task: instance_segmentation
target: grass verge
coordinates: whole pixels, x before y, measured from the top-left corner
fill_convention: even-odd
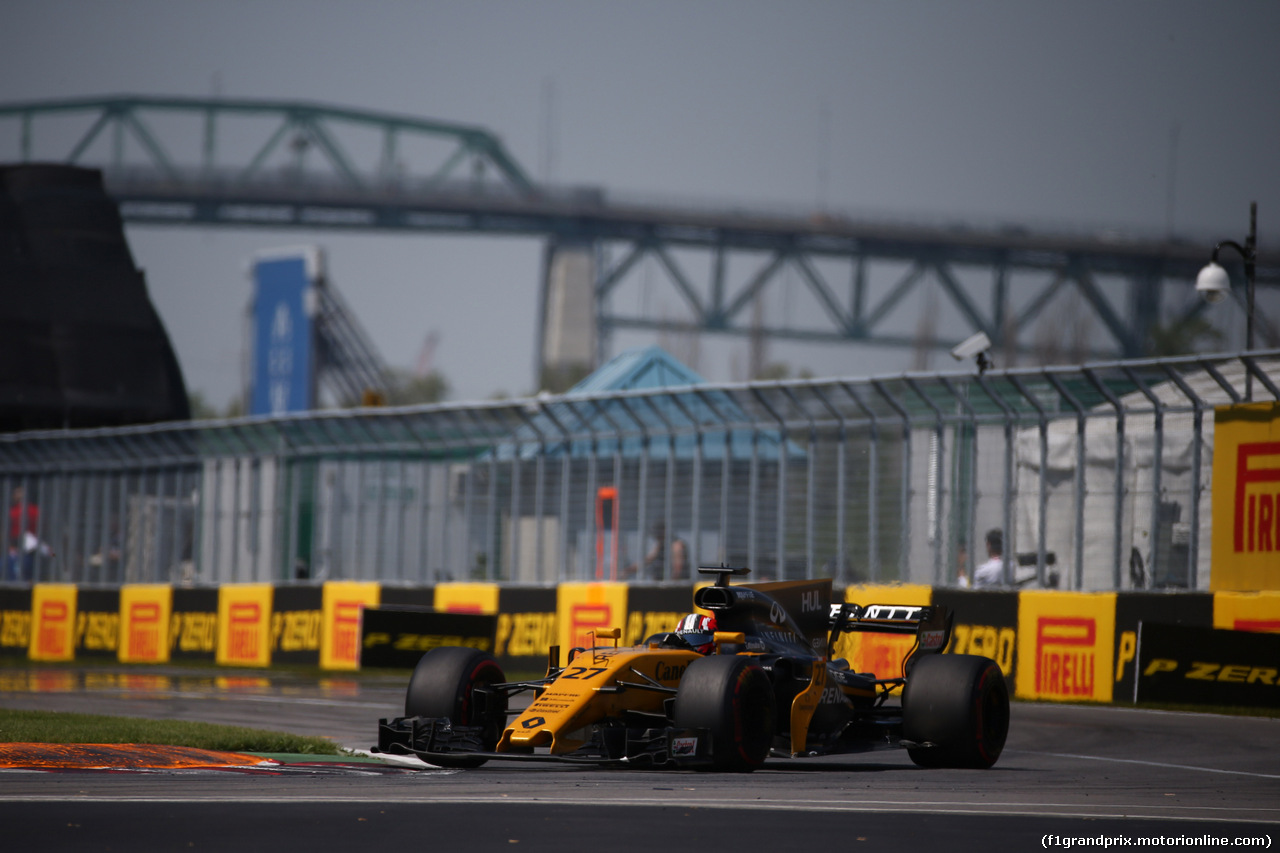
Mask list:
[[[301,736],[279,732],[197,722],[158,720],[72,713],[0,709],[0,742],[74,744],[79,743],[116,744],[136,743],[181,746],[221,751],[279,753],[317,755],[341,755],[343,749],[325,738]]]

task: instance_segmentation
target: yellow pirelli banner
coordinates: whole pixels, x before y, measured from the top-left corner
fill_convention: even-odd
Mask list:
[[[268,666],[271,659],[271,634],[273,587],[269,584],[238,584],[220,587],[218,603],[218,638],[216,660],[219,665]]]
[[[1116,594],[1112,593],[1076,593],[1053,591],[1023,591],[1019,596],[1016,692],[1020,698],[1066,701],[1112,702]]]
[[[1280,633],[1280,591],[1267,591],[1254,593],[1218,592],[1214,594],[1213,605],[1213,627],[1221,629],[1256,632]]]
[[[499,607],[499,585],[492,583],[441,583],[434,587],[433,607],[440,612],[486,614],[497,614]]]
[[[33,661],[70,661],[74,659],[74,628],[77,616],[77,589],[75,585],[65,584],[35,584],[32,591],[32,624],[28,652],[29,659]]]
[[[354,670],[359,668],[359,654],[361,646],[362,611],[366,607],[376,607],[380,601],[380,585],[376,582],[354,582],[341,581],[324,583],[322,595],[322,623],[320,665],[324,669]]]
[[[576,582],[559,584],[557,591],[557,612],[558,642],[565,656],[570,648],[589,647],[593,644],[591,634],[596,629],[626,628],[628,602],[627,597],[628,588],[626,584],[609,582],[587,583]]]
[[[1280,403],[1268,402],[1222,406],[1215,409],[1212,497],[1213,526],[1210,590],[1280,590]]]
[[[879,678],[896,678],[902,675],[902,664],[916,642],[917,635],[889,634],[858,631],[838,638],[831,656],[847,659],[853,672],[874,673]],[[932,600],[932,587],[924,585],[903,584],[899,585],[855,585],[846,588],[844,600],[864,606],[875,604],[891,604],[911,606],[929,606]]]
[[[170,640],[170,622],[172,611],[172,588],[167,585],[127,585],[122,586],[120,593],[120,635],[118,651],[118,659],[123,663],[165,663],[169,662]]]

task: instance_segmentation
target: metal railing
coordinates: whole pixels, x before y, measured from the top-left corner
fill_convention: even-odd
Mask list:
[[[207,583],[362,579],[409,583],[474,580],[527,584],[621,578],[642,582],[688,581],[690,565],[725,562],[752,566],[754,579],[830,577],[839,585],[867,582],[953,583],[979,561],[976,547],[990,527],[1005,531],[1004,581],[1079,590],[1209,587],[1213,406],[1242,402],[1247,372],[1257,401],[1276,401],[1279,350],[1246,354],[1119,362],[1078,367],[694,386],[596,395],[544,396],[513,401],[340,411],[116,429],[21,433],[0,436],[0,485],[13,502],[2,536],[8,555],[5,579],[115,584],[124,582]],[[670,542],[683,541],[687,566]]]

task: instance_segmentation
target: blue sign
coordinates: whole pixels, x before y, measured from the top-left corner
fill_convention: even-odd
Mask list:
[[[254,330],[253,385],[250,414],[259,415],[312,410],[315,405],[315,361],[312,298],[310,291],[318,277],[319,252],[312,247],[293,254],[259,259],[254,263]]]

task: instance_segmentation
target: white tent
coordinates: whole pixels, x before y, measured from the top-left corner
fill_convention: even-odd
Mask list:
[[[1079,418],[1069,416],[1019,432],[1016,441],[1017,463],[1014,542],[1018,551],[1038,550],[1041,525],[1041,482],[1044,486],[1044,548],[1055,555],[1063,587],[1090,590],[1190,586],[1207,589],[1211,568],[1213,432],[1214,407],[1233,402],[1219,382],[1205,370],[1198,370],[1180,377],[1185,390],[1171,380],[1120,397],[1121,418],[1109,402],[1085,413],[1081,444]],[[1245,382],[1243,364],[1231,362],[1218,374],[1243,397]],[[1268,376],[1276,375],[1277,361],[1258,363]],[[1078,478],[1083,480],[1084,501],[1077,506]],[[1201,403],[1200,427],[1197,433],[1194,404]],[[1193,543],[1196,550],[1193,568],[1188,556]],[[1077,542],[1083,543],[1077,564]],[[1199,476],[1196,481],[1197,443]],[[1077,541],[1078,519],[1082,534]]]

